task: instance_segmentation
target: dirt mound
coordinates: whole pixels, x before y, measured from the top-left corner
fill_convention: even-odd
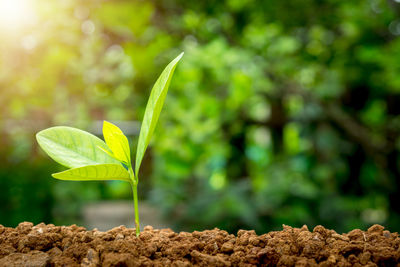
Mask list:
[[[332,230],[328,230],[321,226],[316,226],[311,233],[306,226],[295,228],[284,226],[282,231],[272,232],[258,236],[254,231],[239,230],[236,236],[218,229],[190,233],[184,232],[176,233],[169,229],[155,230],[151,227],[146,227],[139,237],[135,237],[135,230],[121,226],[106,232],[101,232],[96,230],[88,231],[84,228],[73,225],[68,227],[40,224],[35,226],[31,223],[25,222],[14,228],[0,226],[0,266],[91,266],[231,266],[400,266],[400,239],[398,233],[391,233],[379,225],[372,226],[365,232],[357,229],[345,234],[341,235]]]

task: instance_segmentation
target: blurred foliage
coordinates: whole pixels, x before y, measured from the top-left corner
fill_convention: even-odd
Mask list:
[[[166,63],[183,50],[185,56],[175,75],[151,148],[151,155],[147,157],[139,190],[143,197],[155,203],[174,224],[176,230],[199,230],[216,227],[234,231],[240,228],[253,229],[262,232],[280,228],[282,223],[294,226],[321,224],[341,232],[379,222],[394,231],[400,231],[400,138],[400,38],[400,3],[396,1],[373,0],[363,1],[310,0],[277,1],[231,0],[206,2],[177,0],[157,1],[48,1],[35,3],[34,23],[11,32],[0,26],[0,133],[1,141],[0,193],[4,206],[0,208],[0,224],[13,225],[23,220],[69,223],[75,219],[80,202],[102,198],[130,197],[129,188],[119,183],[95,183],[91,185],[57,182],[50,179],[50,173],[57,170],[38,149],[34,139],[34,132],[52,125],[69,125],[90,130],[92,120],[140,121],[152,85]],[[30,194],[33,185],[37,194]]]

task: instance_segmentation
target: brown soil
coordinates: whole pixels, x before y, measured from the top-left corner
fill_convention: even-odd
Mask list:
[[[217,229],[190,233],[184,232],[176,233],[169,229],[155,230],[151,227],[146,227],[139,237],[135,237],[135,231],[121,226],[106,232],[101,232],[96,230],[88,231],[84,228],[73,225],[68,227],[40,224],[35,226],[31,223],[25,222],[14,228],[0,226],[0,266],[28,266],[32,267],[47,266],[200,266],[400,266],[400,239],[398,233],[391,233],[379,225],[372,226],[365,232],[357,229],[345,234],[341,235],[332,230],[328,230],[321,226],[316,226],[311,233],[306,226],[295,228],[284,226],[282,231],[271,232],[263,235],[256,235],[254,231],[239,230],[236,236]]]

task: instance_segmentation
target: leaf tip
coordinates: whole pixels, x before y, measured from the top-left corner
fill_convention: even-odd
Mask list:
[[[35,134],[36,139],[39,139],[42,135],[45,130],[42,130],[38,132]]]
[[[43,130],[39,131],[39,132],[35,134],[35,138],[37,142],[40,146],[40,147],[44,148],[42,146],[42,142],[44,138],[43,134],[45,130]]]
[[[35,134],[35,137],[38,142],[40,138],[40,137],[39,133],[40,135],[40,132],[39,132]]]
[[[177,60],[179,60],[183,57],[184,53],[185,52],[181,52],[177,57]]]
[[[105,120],[103,120],[103,129],[106,125],[107,126],[111,125],[111,123]]]

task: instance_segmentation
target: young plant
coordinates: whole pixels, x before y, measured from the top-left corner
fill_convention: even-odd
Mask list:
[[[38,142],[41,147],[53,160],[70,169],[62,172],[51,174],[54,178],[62,180],[81,181],[104,180],[120,180],[129,182],[132,188],[135,214],[136,235],[139,235],[140,231],[137,190],[139,179],[139,171],[141,163],[147,147],[153,134],[161,111],[164,103],[170,82],[177,64],[183,55],[182,53],[168,64],[154,85],[149,98],[142,123],[137,147],[134,172],[131,160],[129,143],[127,138],[119,128],[111,123],[104,121],[103,126],[103,134],[105,142],[97,137],[87,132],[72,127],[60,126],[50,128],[40,131],[36,136]]]

